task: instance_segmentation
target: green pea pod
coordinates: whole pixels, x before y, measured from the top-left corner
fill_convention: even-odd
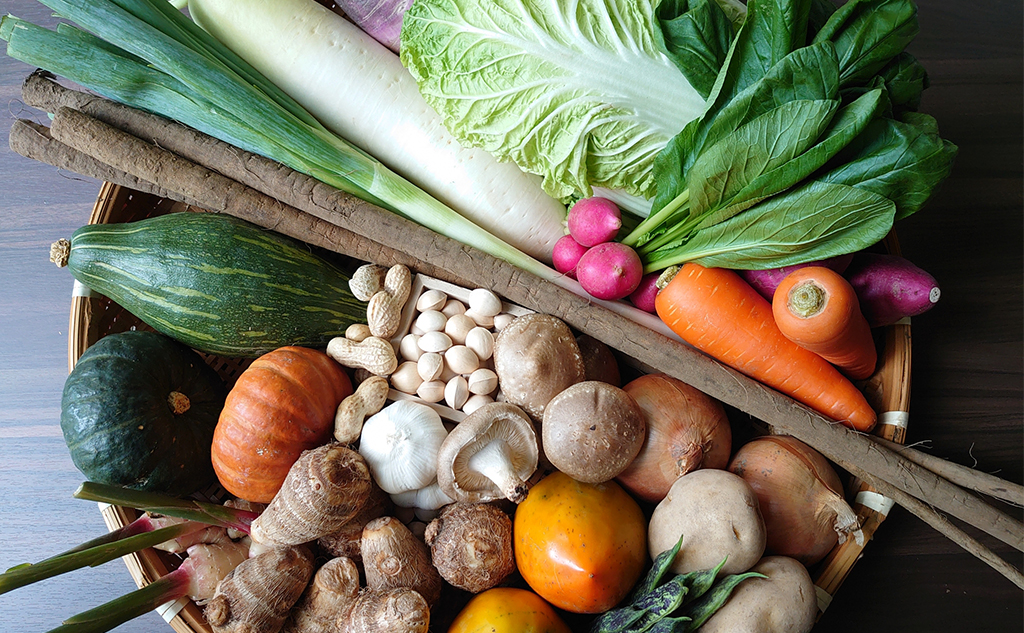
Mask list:
[[[720,571],[727,561],[727,557],[713,569],[695,571],[680,575],[675,577],[671,582],[676,582],[683,583],[688,589],[683,605],[692,603],[700,598],[713,586]]]

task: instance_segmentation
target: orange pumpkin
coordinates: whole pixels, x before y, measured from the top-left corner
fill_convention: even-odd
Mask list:
[[[325,444],[332,436],[336,410],[341,401],[353,392],[352,383],[344,369],[323,352],[307,348],[287,346],[270,352],[258,358],[242,373],[229,393],[215,429],[211,451],[213,466],[221,485],[239,498],[260,503],[270,502],[282,484],[290,468],[304,450]]]
[[[599,613],[608,610],[624,599],[640,577],[647,561],[647,522],[638,504],[614,481],[597,484],[581,483],[560,472],[554,472],[537,483],[516,510],[513,534],[516,562],[522,576],[534,591],[556,607],[577,613]]]
[[[493,588],[474,596],[456,617],[447,633],[571,633],[570,629],[560,618],[550,605],[534,593],[523,589],[513,588]]]

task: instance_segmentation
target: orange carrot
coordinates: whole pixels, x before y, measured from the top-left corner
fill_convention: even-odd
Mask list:
[[[794,271],[782,280],[771,303],[775,320],[782,334],[802,347],[816,353],[840,369],[852,379],[865,379],[873,374],[877,360],[877,354],[870,327],[860,308],[856,292],[851,284],[841,275],[827,268],[813,266]]]
[[[871,430],[877,416],[861,392],[833,366],[819,356],[797,345],[782,335],[774,321],[770,303],[732,270],[704,267],[688,262],[659,293],[656,300],[657,315],[681,338],[703,352],[829,417],[859,431]]]

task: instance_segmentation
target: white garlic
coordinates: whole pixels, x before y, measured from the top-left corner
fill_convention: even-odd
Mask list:
[[[474,352],[481,361],[489,359],[493,355],[494,339],[493,334],[485,328],[478,326],[469,331],[465,340],[465,345]]]
[[[472,290],[469,297],[469,310],[479,315],[492,318],[500,313],[502,308],[502,303],[500,298],[493,292],[487,289],[481,288]]]
[[[418,372],[417,362],[411,361],[407,361],[400,364],[396,370],[390,377],[391,386],[398,391],[409,394],[414,394],[423,381]]]
[[[427,332],[444,331],[447,318],[441,311],[434,310],[422,312],[415,319],[415,327],[421,330],[425,333]]]
[[[419,397],[428,402],[435,403],[442,401],[444,398],[445,383],[439,380],[424,381],[419,387],[416,392]]]
[[[449,335],[453,342],[457,344],[464,344],[466,341],[466,336],[476,325],[472,318],[464,314],[457,314],[449,317],[444,329],[445,333]]]
[[[444,352],[444,359],[450,369],[457,374],[468,374],[476,370],[479,366],[479,358],[473,350],[464,345],[454,345]]]
[[[417,362],[417,367],[419,375],[425,382],[437,380],[440,376],[444,367],[444,358],[441,354],[432,352],[426,352],[420,356]]]
[[[472,413],[481,407],[494,401],[490,396],[486,395],[474,394],[469,397],[462,407],[462,411],[468,415]]]
[[[441,353],[448,349],[452,344],[451,338],[443,332],[439,331],[433,331],[431,332],[425,332],[419,339],[417,344],[422,351],[427,352],[432,352]]]
[[[456,314],[462,314],[466,312],[466,306],[460,301],[456,299],[449,299],[441,310],[441,312],[450,318],[452,316]]]
[[[496,373],[490,369],[482,368],[471,373],[467,381],[467,385],[470,392],[477,395],[484,395],[491,394],[498,387],[498,379]]]
[[[468,387],[468,383],[465,377],[457,375],[446,383],[444,394],[444,399],[447,405],[454,409],[461,409],[469,397],[470,393]]]
[[[444,306],[448,299],[447,295],[443,291],[435,289],[430,289],[421,294],[417,301],[416,306],[417,311],[422,312],[437,310],[438,311]]]
[[[418,342],[420,335],[410,333],[403,337],[400,342],[399,349],[399,354],[403,359],[411,361],[417,361],[423,352],[418,346]]]

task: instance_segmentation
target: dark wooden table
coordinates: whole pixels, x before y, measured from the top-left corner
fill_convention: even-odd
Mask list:
[[[930,72],[931,86],[925,94],[921,109],[937,117],[943,135],[961,148],[953,174],[926,209],[897,226],[904,255],[934,274],[944,290],[938,307],[913,321],[913,393],[908,442],[925,442],[929,452],[1020,483],[1023,479],[1022,374],[1024,219],[1022,200],[1022,50],[1024,14],[1019,0],[920,0],[921,33],[911,48]],[[0,99],[6,106],[6,123],[0,126],[0,278],[5,283],[0,308],[0,569],[45,557],[99,534],[105,528],[95,504],[70,498],[81,477],[70,462],[59,428],[60,393],[67,373],[67,328],[72,282],[70,275],[48,263],[48,245],[86,222],[100,184],[14,155],[7,147],[8,124],[18,117],[45,122],[45,115],[21,104],[18,87],[31,68],[4,56],[0,58]],[[886,521],[815,630],[889,632],[1020,631],[1024,622],[1024,592],[897,506]],[[124,566],[115,562],[0,596],[3,632],[32,633],[54,628],[65,617],[111,599],[135,588]],[[9,0],[2,10],[38,23],[53,24],[48,10],[31,0]],[[116,629],[124,633],[171,630],[154,612]],[[983,535],[981,540],[1019,567],[1024,563],[1020,554]]]

